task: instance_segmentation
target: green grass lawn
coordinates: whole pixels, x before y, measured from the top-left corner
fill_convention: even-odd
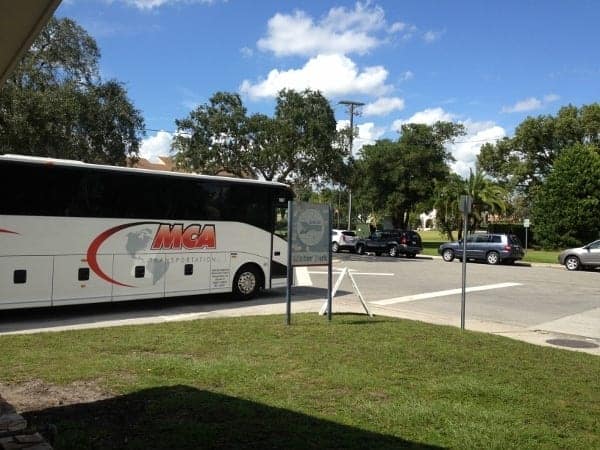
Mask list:
[[[448,237],[437,231],[421,231],[420,233],[423,243],[423,255],[438,256],[437,248],[444,242],[448,242]],[[545,263],[551,263],[558,264],[558,255],[561,251],[539,250],[528,249],[523,260],[524,262]],[[457,232],[454,232],[454,238],[457,239]]]
[[[0,337],[0,382],[13,384],[34,380],[61,385],[77,382],[110,390],[115,397],[89,404],[66,405],[25,414],[34,425],[53,423],[59,428],[55,449],[110,448],[301,448],[430,448],[445,447],[483,449],[528,448],[585,449],[600,448],[600,358],[586,354],[535,346],[501,337],[409,321],[379,317],[371,320],[361,315],[335,315],[332,324],[316,314],[294,315],[292,327],[286,327],[282,316],[231,318],[142,326]]]

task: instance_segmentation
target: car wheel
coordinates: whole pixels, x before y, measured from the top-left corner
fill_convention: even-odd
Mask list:
[[[357,245],[356,249],[356,253],[360,255],[364,255],[364,246],[362,245]]]
[[[410,258],[416,258],[416,254],[414,253],[409,253],[405,255],[407,256],[405,257]]]
[[[397,246],[393,245],[389,247],[388,252],[388,253],[390,257],[399,257],[398,250]]]
[[[579,269],[581,264],[580,263],[579,259],[577,256],[571,255],[572,256],[568,256],[565,260],[565,266],[568,270],[573,271],[575,271]]]
[[[374,252],[376,256],[381,256],[382,253],[380,252]]]
[[[500,261],[499,255],[497,252],[491,251],[486,255],[486,259],[487,263],[491,265],[495,265],[499,263]]]
[[[339,244],[337,242],[333,242],[332,245],[332,252],[334,253],[338,253],[339,251]]]
[[[447,262],[451,262],[454,260],[455,256],[453,250],[449,249],[445,249],[442,254],[442,256],[443,260]]]
[[[253,298],[258,292],[261,286],[261,278],[257,269],[251,265],[245,265],[238,270],[234,278],[232,289],[235,297],[242,300],[247,300]]]

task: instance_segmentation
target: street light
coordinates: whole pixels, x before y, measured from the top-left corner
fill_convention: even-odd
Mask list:
[[[348,106],[348,110],[350,115],[350,121],[349,152],[349,157],[352,157],[354,131],[353,120],[355,114],[358,115],[358,111],[355,112],[355,108],[359,107],[364,105],[364,103],[348,100],[342,100],[337,103],[342,104]],[[351,228],[351,216],[352,198],[351,191],[352,190],[348,189],[349,202],[348,207],[348,230],[352,229]]]

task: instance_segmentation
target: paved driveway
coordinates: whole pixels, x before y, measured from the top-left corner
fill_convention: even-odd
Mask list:
[[[491,266],[471,262],[467,266],[466,329],[489,332],[548,346],[548,341],[560,343],[562,348],[587,347],[578,350],[600,355],[600,271],[586,272],[569,272],[560,267],[543,267],[522,265],[508,266]],[[334,261],[334,280],[345,266],[350,270],[362,294],[374,313],[460,327],[461,279],[461,266],[460,262],[445,263],[440,259],[423,257],[412,259],[337,254]],[[211,296],[84,306],[28,311],[6,311],[0,319],[0,333],[18,333],[160,322],[224,316],[285,313],[285,290],[279,288],[249,302],[233,302],[226,296]],[[293,312],[318,312],[325,300],[327,281],[325,268],[297,268],[297,282],[301,285],[294,288]],[[344,279],[334,300],[333,312],[363,311],[349,279]]]

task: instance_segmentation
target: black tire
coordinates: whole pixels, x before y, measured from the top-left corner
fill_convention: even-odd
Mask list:
[[[235,274],[232,287],[232,291],[235,298],[242,300],[247,300],[256,296],[262,285],[262,277],[258,268],[252,265],[244,265]]]
[[[491,251],[487,253],[486,258],[486,262],[491,265],[495,265],[499,264],[500,260],[499,254],[498,253],[494,251]]]
[[[405,255],[407,256],[405,257],[410,258],[416,258],[416,254],[414,253],[409,253]]]
[[[359,244],[359,245],[356,246],[356,253],[360,255],[364,255],[365,251],[364,250],[364,246]]]
[[[393,245],[388,248],[388,255],[391,257],[397,257],[399,256],[398,247],[395,245]]]
[[[454,260],[455,256],[454,251],[451,249],[444,249],[442,253],[442,257],[444,261],[448,262],[452,262]]]
[[[338,253],[339,251],[339,244],[337,242],[333,242],[332,245],[332,252],[334,253]]]
[[[382,253],[380,252],[374,252],[376,256],[381,256]]]
[[[569,255],[565,260],[565,267],[570,271],[576,271],[580,269],[581,265],[580,261],[578,257],[574,255]]]

